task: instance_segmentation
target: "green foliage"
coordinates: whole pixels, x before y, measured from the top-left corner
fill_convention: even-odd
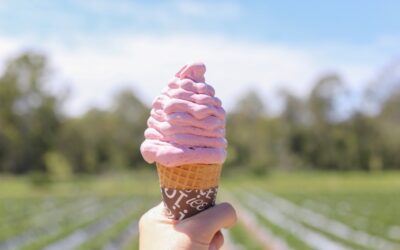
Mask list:
[[[5,172],[24,173],[31,171],[45,171],[44,154],[53,147],[56,136],[60,123],[59,109],[60,103],[56,96],[51,94],[46,91],[46,81],[50,73],[46,58],[40,54],[28,53],[20,56],[9,62],[0,80],[0,170]]]
[[[115,98],[113,107],[109,110],[90,110],[80,117],[72,118],[63,116],[61,112],[62,98],[47,92],[50,72],[46,57],[32,52],[28,52],[9,61],[0,79],[0,172],[21,173],[35,172],[35,180],[40,180],[43,172],[57,178],[67,177],[73,172],[81,172],[94,173],[115,167],[120,168],[140,166],[142,162],[139,147],[142,140],[148,114],[148,109],[130,90],[122,90]]]
[[[232,165],[243,166],[257,174],[262,174],[273,167],[278,168],[308,168],[330,170],[356,170],[379,171],[385,169],[399,169],[400,165],[400,134],[400,129],[398,125],[400,121],[400,114],[398,106],[400,105],[400,92],[394,92],[382,106],[382,112],[376,116],[371,116],[358,112],[344,120],[338,119],[338,98],[346,92],[344,84],[337,75],[328,75],[322,77],[315,85],[307,98],[301,99],[284,90],[281,93],[285,100],[285,106],[283,112],[277,117],[269,117],[263,111],[261,98],[255,92],[251,92],[244,96],[234,111],[228,116],[227,127],[227,135],[229,143],[228,151],[230,154],[227,162]]]
[[[227,118],[227,138],[229,143],[228,152],[228,158],[227,163],[234,166],[245,166],[255,174],[262,175],[266,174],[271,167],[276,164],[281,140],[279,136],[278,123],[277,119],[269,119],[264,112],[263,100],[258,96],[256,92],[251,91],[244,96],[238,103],[236,108]]]
[[[65,156],[58,152],[47,152],[45,155],[45,159],[46,169],[50,176],[56,179],[61,179],[70,177],[72,173],[72,168]]]
[[[74,168],[74,172],[82,173],[83,172],[94,173],[108,170],[112,168],[138,168],[142,163],[142,159],[139,147],[144,138],[143,133],[145,129],[147,117],[149,113],[146,107],[131,91],[123,90],[117,96],[112,110],[102,110],[94,109],[90,110],[83,116],[65,121],[64,125],[60,133],[58,144],[61,150]]]
[[[129,89],[122,90],[115,95],[111,107],[104,109],[92,108],[79,117],[68,117],[62,114],[63,97],[59,94],[51,94],[48,89],[51,72],[45,56],[31,52],[27,52],[9,61],[0,77],[0,173],[35,173],[34,182],[41,183],[44,175],[49,174],[50,179],[61,179],[75,173],[92,173],[107,172],[113,169],[121,170],[127,168],[136,169],[145,164],[140,153],[140,145],[144,138],[143,133],[146,127],[146,120],[149,115],[149,108]],[[400,90],[392,92],[381,104],[381,112],[373,117],[357,111],[346,119],[338,119],[338,101],[346,91],[346,84],[335,73],[320,77],[307,98],[300,98],[285,90],[281,91],[285,104],[283,111],[277,116],[269,116],[263,100],[256,91],[247,92],[239,99],[235,108],[227,117],[228,158],[225,164],[235,172],[251,172],[256,175],[265,175],[275,168],[286,169],[356,170],[375,171],[400,168],[400,108]]]

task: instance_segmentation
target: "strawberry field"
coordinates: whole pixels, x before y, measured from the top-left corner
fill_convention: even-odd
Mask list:
[[[395,250],[400,248],[400,175],[396,173],[374,174],[370,175],[358,173],[340,174],[312,174],[308,173],[288,174],[277,173],[266,177],[232,177],[223,179],[218,199],[231,202],[237,210],[239,219],[237,225],[229,231],[225,231],[225,249],[372,249]],[[108,175],[97,177],[81,177],[70,180],[48,181],[41,183],[28,178],[2,177],[0,183],[0,249],[137,249],[138,241],[138,231],[137,224],[141,214],[159,202],[159,192],[157,186],[157,178],[155,173],[136,173],[138,174]]]

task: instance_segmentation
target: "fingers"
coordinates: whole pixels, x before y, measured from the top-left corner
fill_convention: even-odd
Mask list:
[[[142,216],[139,222],[139,226],[146,224],[160,223],[163,224],[176,224],[178,221],[173,220],[168,218],[165,208],[163,203],[161,202],[156,206],[152,208],[143,215]]]
[[[235,224],[237,219],[236,212],[232,206],[228,203],[221,203],[202,212],[192,218],[202,225],[202,229],[209,231],[213,231],[213,235],[222,228],[230,228]]]
[[[220,232],[222,231],[218,231],[214,236],[211,241],[210,244],[210,250],[217,250],[221,248],[223,246],[224,242],[224,238],[222,233]]]
[[[236,213],[233,207],[228,203],[221,203],[202,212],[194,216],[184,220],[180,223],[177,226],[190,233],[198,238],[203,240],[207,242],[210,242],[216,233],[222,228],[229,228],[233,226],[236,222],[237,218]]]

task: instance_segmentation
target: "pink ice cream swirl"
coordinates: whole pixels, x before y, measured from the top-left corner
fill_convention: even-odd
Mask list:
[[[141,146],[141,152],[145,160],[149,163],[157,162],[168,167],[174,167],[189,164],[221,164],[225,161],[227,142],[225,138],[225,112],[221,105],[221,101],[216,97],[213,87],[205,83],[204,74],[206,70],[204,63],[195,63],[185,66],[178,72],[165,90],[153,101],[151,114],[147,122],[148,127],[145,131],[145,140]]]

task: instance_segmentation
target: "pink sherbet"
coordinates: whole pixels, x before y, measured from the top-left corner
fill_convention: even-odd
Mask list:
[[[213,87],[205,83],[204,75],[207,67],[202,63],[193,63],[182,68],[169,83],[167,88],[154,100],[150,116],[147,122],[148,127],[145,131],[145,140],[141,146],[141,152],[145,160],[149,163],[157,162],[168,167],[174,167],[187,164],[221,164],[225,161],[227,142],[225,138],[225,112],[221,105],[221,101],[216,97]]]

